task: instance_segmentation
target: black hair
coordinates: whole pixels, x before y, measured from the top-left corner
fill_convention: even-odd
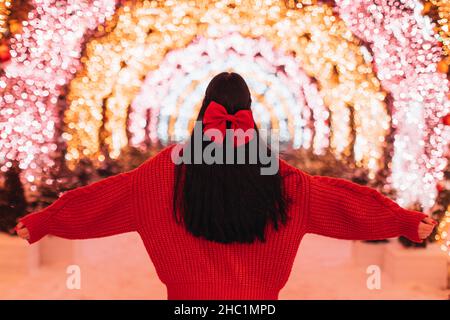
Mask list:
[[[182,163],[175,166],[175,178],[173,212],[178,223],[183,223],[188,232],[195,236],[222,243],[251,243],[256,240],[265,241],[266,228],[270,225],[276,229],[287,221],[286,203],[283,191],[282,179],[278,171],[274,174],[267,175],[261,174],[261,169],[265,166],[258,155],[257,161],[250,162],[248,157],[250,152],[248,143],[235,148],[245,148],[245,163],[219,163],[207,164],[203,161],[199,163]],[[185,147],[194,149],[194,144],[199,142],[194,141],[193,136],[197,126],[201,121],[210,102],[214,101],[224,106],[229,114],[234,114],[240,110],[248,110],[251,106],[251,94],[245,81],[239,74],[224,72],[215,76],[208,85],[202,105],[192,134]],[[262,140],[255,125],[257,148],[265,148],[266,154],[271,156],[271,151]],[[202,150],[212,142],[208,141],[202,141]],[[226,157],[226,147],[221,153]]]

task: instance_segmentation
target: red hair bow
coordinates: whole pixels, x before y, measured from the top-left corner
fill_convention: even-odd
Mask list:
[[[225,107],[212,100],[206,109],[203,119],[203,130],[206,136],[207,136],[213,141],[217,143],[222,143],[226,133],[226,121],[230,121],[234,139],[234,145],[237,146],[247,143],[253,138],[254,132],[254,119],[251,110],[240,110],[233,115],[228,113]],[[216,135],[209,129],[215,129],[220,131],[221,136]],[[250,128],[251,130],[247,132]]]

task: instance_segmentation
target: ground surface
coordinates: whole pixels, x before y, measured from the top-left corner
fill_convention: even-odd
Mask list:
[[[25,276],[12,270],[0,270],[0,299],[166,299],[166,289],[160,282],[140,240],[133,233],[119,236],[85,242],[78,253],[82,257],[80,265],[82,272],[81,290],[67,290],[66,285],[66,263],[55,263],[43,267],[29,275]],[[448,299],[450,291],[446,290],[439,290],[418,284],[394,284],[384,272],[382,276],[381,290],[368,290],[366,284],[367,275],[365,267],[357,267],[352,258],[351,241],[336,240],[312,235],[308,235],[304,239],[299,250],[290,279],[280,295],[280,299]]]

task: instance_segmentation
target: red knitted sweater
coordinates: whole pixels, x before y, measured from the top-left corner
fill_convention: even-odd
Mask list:
[[[403,209],[394,202],[372,189],[341,179],[308,175],[280,160],[280,170],[288,197],[292,199],[288,212],[290,218],[287,224],[277,231],[270,227],[266,234],[266,243],[256,242],[252,244],[222,244],[197,238],[188,233],[183,226],[176,223],[172,213],[172,203],[174,176],[174,165],[171,160],[172,147],[168,147],[138,168],[65,193],[54,203],[41,211],[27,215],[21,220],[30,232],[29,242],[33,243],[48,234],[70,239],[83,239],[109,236],[122,233],[135,231],[139,233],[161,280],[167,286],[169,299],[277,299],[279,291],[287,281],[302,237],[308,232],[336,238],[360,240],[389,238],[403,235],[418,243],[418,223],[426,216],[421,213]]]

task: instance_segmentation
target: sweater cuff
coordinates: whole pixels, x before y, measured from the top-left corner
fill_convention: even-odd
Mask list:
[[[42,238],[49,233],[50,212],[44,209],[43,211],[32,213],[25,216],[19,219],[19,222],[22,222],[24,226],[28,229],[29,233],[29,237],[28,242],[32,244],[38,241]]]
[[[400,225],[400,235],[405,237],[414,242],[418,243],[422,243],[424,240],[419,238],[418,230],[420,222],[425,218],[429,216],[420,212],[410,210],[400,209],[396,216]]]

